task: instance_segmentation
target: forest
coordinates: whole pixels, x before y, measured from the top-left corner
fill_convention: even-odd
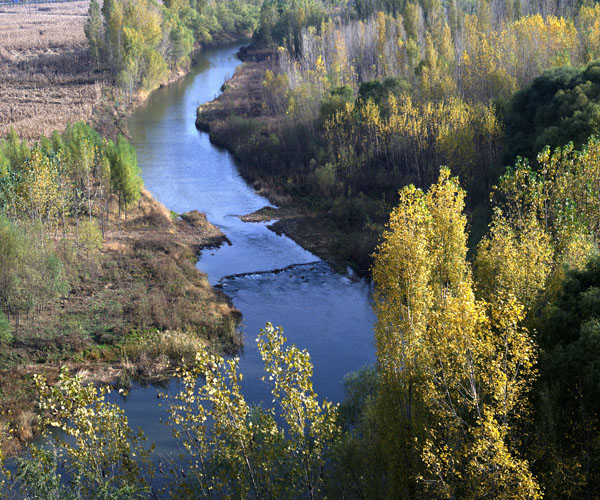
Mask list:
[[[309,352],[288,343],[282,327],[267,323],[255,339],[272,401],[253,406],[243,395],[244,378],[230,333],[229,350],[203,342],[190,343],[173,373],[180,390],[161,393],[156,403],[166,408],[166,423],[185,452],[178,462],[163,463],[144,434],[131,428],[123,410],[109,399],[110,386],[89,384],[68,370],[29,377],[39,398],[39,426],[47,445],[30,444],[0,478],[0,497],[125,499],[148,498],[518,499],[588,499],[600,492],[600,138],[600,4],[583,1],[356,0],[352,2],[266,0],[260,5],[234,1],[203,4],[173,0],[162,5],[144,0],[91,1],[86,31],[95,64],[107,66],[125,93],[148,92],[189,63],[193,48],[253,31],[251,48],[263,61],[245,61],[241,74],[260,63],[260,111],[207,119],[212,139],[233,151],[245,178],[265,181],[334,225],[346,247],[342,256],[373,279],[375,363],[348,374],[344,380],[345,398],[339,405],[317,395],[313,387],[314,369]],[[0,341],[5,350],[19,342],[20,324],[62,299],[91,273],[108,225],[123,224],[144,198],[136,152],[125,138],[105,139],[85,123],[77,123],[29,145],[12,132],[0,142]],[[18,425],[2,425],[0,439],[19,433]],[[161,308],[161,303],[137,312],[141,318]],[[182,329],[198,326],[192,319]]]
[[[145,0],[128,1],[110,0],[102,3],[102,8],[96,0],[91,0],[85,32],[93,59],[97,65],[107,65],[120,87],[130,95],[140,89],[150,91],[166,81],[171,74],[189,68],[193,51],[198,48],[225,41],[252,35],[258,20],[259,6],[252,1],[234,0],[222,2],[171,0],[162,4]]]
[[[581,146],[594,131],[597,101],[593,61],[598,55],[598,4],[547,3],[435,2],[355,3],[329,10],[317,1],[304,8],[282,5],[276,17],[270,3],[264,5],[255,39],[274,48],[276,60],[262,78],[263,111],[210,122],[213,140],[232,149],[242,161],[242,171],[249,179],[275,178],[282,189],[330,217],[343,234],[351,234],[347,257],[358,269],[367,270],[382,227],[395,203],[399,187],[411,183],[424,188],[436,179],[438,166],[446,164],[465,186],[476,240],[483,235],[490,218],[488,194],[506,165],[513,164],[519,154],[533,161],[544,146],[563,146],[571,140]]]

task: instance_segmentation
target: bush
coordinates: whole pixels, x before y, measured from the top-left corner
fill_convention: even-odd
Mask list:
[[[2,311],[0,311],[0,344],[6,344],[11,343],[13,339],[11,326],[9,321]]]
[[[79,232],[80,236],[80,243],[88,255],[102,249],[103,242],[102,233],[96,222],[92,221],[82,221]]]

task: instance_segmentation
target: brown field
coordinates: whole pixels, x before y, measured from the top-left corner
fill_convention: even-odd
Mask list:
[[[45,3],[30,5],[10,5],[0,6],[0,136],[5,134],[13,126],[20,136],[32,140],[38,138],[40,134],[48,135],[55,129],[63,129],[67,123],[82,120],[90,121],[94,108],[100,104],[109,81],[107,74],[94,68],[87,50],[87,42],[83,31],[89,2],[85,0],[65,3]]]

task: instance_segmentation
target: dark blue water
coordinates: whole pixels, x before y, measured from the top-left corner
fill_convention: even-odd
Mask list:
[[[244,394],[251,402],[270,401],[267,388],[261,380],[263,364],[258,355],[255,340],[261,327],[268,321],[283,327],[290,342],[309,350],[314,364],[314,388],[319,395],[338,402],[343,398],[342,380],[345,374],[374,361],[373,331],[374,316],[370,306],[370,284],[350,275],[344,276],[333,272],[329,266],[285,236],[278,236],[263,223],[244,223],[236,216],[252,212],[268,204],[268,200],[258,195],[239,175],[233,157],[226,151],[211,144],[207,134],[198,131],[194,126],[196,106],[217,96],[221,86],[241,62],[234,56],[240,46],[231,46],[205,52],[191,74],[182,80],[152,94],[146,104],[128,121],[132,143],[136,147],[145,185],[154,196],[169,208],[180,213],[194,209],[205,212],[209,220],[225,232],[232,244],[204,251],[198,262],[198,269],[207,273],[212,284],[219,284],[243,315],[245,346],[239,366],[244,375]],[[152,386],[143,387],[135,385],[125,400],[117,395],[111,397],[123,406],[133,427],[141,426],[160,451],[168,451],[173,444],[170,432],[159,420],[166,415],[157,404],[157,393],[166,389]],[[177,391],[177,384],[171,381],[166,388],[170,392]]]

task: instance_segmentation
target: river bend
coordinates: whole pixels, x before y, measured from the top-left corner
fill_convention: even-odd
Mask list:
[[[216,249],[204,250],[196,266],[207,274],[212,285],[219,284],[243,315],[242,328],[245,334],[245,347],[239,364],[244,376],[244,395],[254,404],[268,399],[268,389],[260,379],[263,368],[254,340],[266,321],[283,326],[290,343],[309,350],[315,366],[313,379],[316,393],[338,403],[343,397],[343,378],[346,373],[374,361],[372,326],[375,318],[370,306],[370,285],[362,279],[335,273],[328,265],[284,235],[278,235],[268,229],[266,223],[244,223],[238,217],[269,204],[268,200],[258,195],[242,178],[230,153],[210,143],[208,135],[195,129],[195,111],[198,105],[216,98],[224,82],[241,62],[235,57],[239,44],[203,52],[190,74],[181,80],[154,92],[143,107],[130,118],[128,125],[132,144],[136,147],[145,187],[164,205],[179,213],[195,209],[206,213],[208,220],[222,229],[231,242]],[[123,407],[133,428],[140,426],[159,450],[166,452],[173,446],[170,432],[159,420],[165,417],[164,409],[157,406],[157,393],[165,388],[135,385],[125,399],[114,393],[111,398]],[[166,387],[169,392],[178,390],[175,381]]]

